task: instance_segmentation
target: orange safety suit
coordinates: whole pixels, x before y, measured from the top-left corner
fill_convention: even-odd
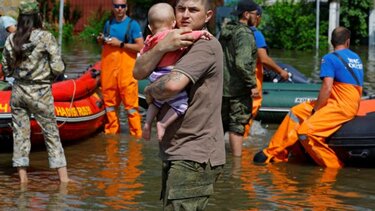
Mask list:
[[[108,122],[105,125],[105,134],[115,134],[120,132],[120,127],[117,109],[121,101],[123,102],[128,118],[128,122],[130,135],[137,137],[142,137],[141,120],[141,115],[139,114],[138,101],[138,81],[133,76],[132,71],[134,67],[136,58],[136,53],[105,44],[102,51],[102,63],[101,82],[103,98],[106,109],[106,113]]]
[[[252,101],[252,116],[249,122],[245,127],[245,131],[243,137],[246,138],[247,138],[250,133],[251,126],[261,106],[262,100],[262,92],[263,74],[263,66],[260,60],[258,59],[257,58],[256,71],[256,82],[257,88],[259,92],[259,97],[257,98],[253,98]]]
[[[362,87],[334,81],[331,94],[326,105],[320,108],[315,114],[311,115],[315,101],[311,102],[307,102],[294,106],[281,124],[270,141],[268,148],[262,150],[268,158],[267,162],[284,162],[288,161],[288,157],[291,150],[299,139],[303,147],[316,163],[324,167],[339,168],[344,165],[338,158],[334,151],[326,144],[325,139],[330,136],[340,128],[342,124],[352,119],[356,114],[358,110],[362,91]]]

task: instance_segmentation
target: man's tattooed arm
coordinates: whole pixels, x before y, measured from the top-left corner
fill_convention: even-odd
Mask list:
[[[186,86],[190,83],[190,79],[184,74],[180,72],[176,71],[172,71],[172,72],[160,78],[145,88],[144,93],[147,97],[148,94],[151,99],[164,100],[168,99],[176,95],[180,92],[185,89]]]

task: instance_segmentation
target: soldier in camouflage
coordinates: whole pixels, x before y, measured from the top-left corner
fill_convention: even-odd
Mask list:
[[[29,167],[29,155],[31,146],[30,139],[30,116],[32,113],[42,129],[48,153],[49,163],[50,168],[56,169],[61,183],[69,181],[66,165],[66,160],[60,138],[54,111],[54,102],[51,89],[51,82],[59,75],[63,73],[65,66],[59,53],[59,48],[55,39],[51,33],[42,29],[42,21],[39,12],[39,3],[35,0],[20,1],[18,24],[16,32],[10,35],[6,41],[3,53],[3,58],[2,62],[4,74],[15,79],[12,91],[11,102],[10,100],[12,114],[14,146],[13,155],[13,166],[17,167],[21,183],[28,183],[26,167]]]
[[[224,84],[222,106],[222,117],[224,132],[229,132],[229,140],[233,156],[241,156],[242,152],[243,135],[245,131],[245,127],[251,118],[252,104],[252,98],[259,97],[259,93],[256,86],[256,79],[255,70],[257,55],[257,50],[253,33],[249,28],[251,22],[250,18],[250,14],[257,11],[257,4],[250,0],[241,0],[238,4],[237,8],[234,13],[238,15],[239,21],[232,21],[222,28],[219,40],[222,46],[224,54]]]

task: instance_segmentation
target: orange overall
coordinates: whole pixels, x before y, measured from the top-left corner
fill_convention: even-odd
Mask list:
[[[106,109],[106,113],[108,122],[105,125],[105,134],[115,134],[120,132],[120,128],[119,119],[117,113],[117,109],[121,101],[123,102],[128,118],[128,122],[130,135],[138,137],[142,137],[141,118],[138,108],[138,81],[134,79],[132,72],[135,64],[136,54],[119,48],[104,44],[102,54],[102,63],[101,82],[103,98]]]
[[[252,123],[256,116],[261,106],[262,100],[262,92],[263,74],[263,66],[259,59],[257,59],[256,70],[256,80],[257,88],[259,92],[259,96],[258,98],[254,98],[252,99],[253,103],[252,110],[252,116],[249,122],[245,127],[245,132],[243,136],[245,139],[250,133],[250,131]]]
[[[293,107],[281,124],[270,141],[268,148],[262,150],[268,157],[267,163],[271,161],[278,162],[284,162],[288,161],[288,157],[291,150],[298,140],[299,140],[303,147],[316,163],[324,167],[339,168],[344,165],[338,158],[333,150],[326,144],[325,139],[331,135],[340,128],[342,124],[352,119],[356,114],[358,110],[362,91],[362,87],[338,82],[334,82],[331,94],[326,104],[318,110],[315,114],[311,115],[313,107],[315,102],[306,102]]]

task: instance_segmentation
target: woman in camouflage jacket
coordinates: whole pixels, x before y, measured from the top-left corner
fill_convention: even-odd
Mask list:
[[[10,35],[6,41],[3,53],[3,59],[2,63],[5,76],[14,77],[15,81],[12,90],[12,94],[10,103],[12,115],[14,148],[13,146],[13,166],[17,167],[21,183],[28,183],[28,178],[26,169],[29,165],[29,155],[31,147],[30,138],[30,116],[32,113],[42,129],[48,153],[49,164],[50,168],[56,169],[61,183],[69,181],[67,171],[65,154],[61,143],[54,110],[54,102],[51,89],[51,83],[54,78],[64,72],[65,66],[61,58],[56,40],[51,33],[42,29],[42,20],[39,11],[39,3],[35,0],[25,0],[20,2],[18,23],[16,32]]]

